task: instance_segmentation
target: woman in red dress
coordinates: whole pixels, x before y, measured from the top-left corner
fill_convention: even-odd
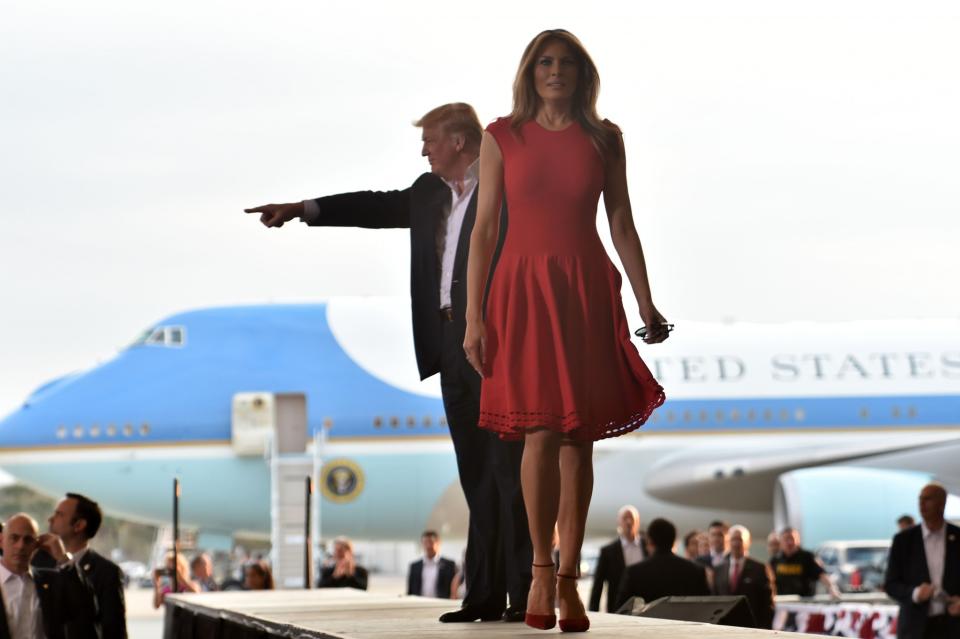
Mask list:
[[[466,351],[469,362],[484,376],[479,425],[507,439],[524,439],[521,479],[534,553],[533,579],[527,603],[527,624],[544,629],[555,624],[554,601],[558,599],[561,630],[582,632],[590,626],[576,588],[577,567],[593,485],[592,448],[594,440],[623,434],[640,427],[666,397],[631,341],[620,295],[621,281],[596,232],[598,198],[603,195],[613,243],[622,262],[648,332],[645,342],[659,343],[668,337],[667,323],[652,302],[646,268],[629,201],[622,136],[615,125],[599,118],[595,108],[599,85],[596,67],[579,41],[566,30],[553,30],[541,33],[526,47],[514,84],[513,112],[489,125],[482,139],[477,214],[469,251]],[[505,241],[492,276],[484,312],[483,296],[498,235],[500,203],[505,198],[509,209]],[[556,523],[560,538],[560,565],[555,574],[551,553],[551,535]]]

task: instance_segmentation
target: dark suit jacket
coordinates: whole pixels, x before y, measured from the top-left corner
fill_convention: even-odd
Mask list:
[[[710,594],[704,567],[667,551],[654,553],[650,558],[626,568],[618,592],[616,609],[633,596],[642,597],[647,603],[666,596],[709,596]]]
[[[409,228],[411,245],[411,293],[415,350],[421,380],[440,371],[442,336],[439,290],[440,271],[437,250],[437,228],[451,204],[450,188],[436,175],[425,173],[418,178],[411,187],[403,190],[378,192],[368,191],[334,195],[316,199],[320,214],[310,222],[310,226],[348,226],[368,228]],[[477,193],[475,189],[464,216],[455,258],[451,294],[451,304],[455,322],[465,331],[466,283],[466,266],[470,236],[475,222]]]
[[[756,627],[768,629],[772,628],[774,612],[774,605],[775,582],[772,570],[765,564],[746,556],[742,567],[736,588],[731,588],[729,579],[730,565],[731,560],[728,554],[723,563],[715,570],[714,585],[714,594],[719,595],[742,595],[746,597],[756,623]]]
[[[436,587],[438,598],[450,598],[450,588],[453,578],[456,573],[456,567],[455,562],[446,558],[440,557],[438,561],[438,573]],[[422,580],[423,558],[410,564],[408,575],[408,580],[407,595],[422,595]]]
[[[923,539],[922,526],[918,524],[894,536],[889,555],[884,587],[886,593],[900,604],[897,631],[897,639],[922,639],[927,621],[929,603],[915,604],[912,598],[914,588],[930,580]],[[942,584],[945,591],[952,596],[960,595],[960,528],[951,524],[946,524],[946,550]],[[960,636],[960,618],[947,616],[950,627],[949,636]]]
[[[100,629],[99,638],[104,639],[126,639],[127,635],[122,571],[116,564],[89,548],[78,563],[78,569],[82,577],[81,581],[95,602],[96,623]]]
[[[705,555],[699,555],[692,561],[712,570],[714,568],[713,561],[713,556],[709,553]],[[724,561],[729,557],[729,553],[724,555]]]
[[[64,593],[66,604],[73,612],[67,622],[67,639],[126,639],[125,603],[122,571],[118,566],[92,549],[88,549],[79,562],[79,568],[56,568],[56,563],[46,551],[38,551],[31,562],[34,568],[58,570],[63,578]]]
[[[624,572],[625,562],[621,541],[619,537],[601,548],[594,574],[594,578],[589,601],[589,611],[599,611],[602,592],[605,583],[607,587],[607,612],[614,612],[618,589]],[[643,552],[643,558],[647,557],[642,536],[639,544]]]
[[[63,577],[58,571],[54,570],[33,568],[32,572],[40,605],[46,639],[65,639],[65,625],[72,610],[66,592],[67,586]],[[0,639],[11,639],[2,593],[0,593]]]
[[[318,582],[318,587],[323,588],[331,588],[348,587],[363,590],[367,590],[368,576],[366,569],[360,566],[356,566],[354,575],[351,577],[340,578],[334,579],[333,574],[335,566],[331,565],[322,568],[320,578]]]

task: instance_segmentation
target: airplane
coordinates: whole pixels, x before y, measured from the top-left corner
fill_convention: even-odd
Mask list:
[[[172,477],[182,484],[181,525],[199,531],[201,546],[226,548],[237,535],[268,537],[270,530],[270,470],[264,444],[252,446],[236,424],[238,400],[249,412],[276,394],[301,393],[305,396],[307,428],[323,464],[320,471],[322,536],[344,535],[367,540],[417,539],[426,527],[450,537],[466,538],[466,507],[459,486],[436,376],[423,382],[417,379],[408,298],[335,298],[312,304],[275,304],[191,310],[164,318],[108,362],[44,383],[0,423],[0,467],[24,483],[49,495],[78,492],[95,496],[109,513],[159,525],[170,522]],[[612,536],[619,506],[633,503],[646,521],[658,516],[672,520],[681,532],[704,528],[713,518],[744,524],[757,536],[788,524],[801,529],[805,546],[829,539],[885,537],[893,533],[896,516],[915,511],[918,488],[933,477],[960,493],[960,319],[765,324],[680,322],[668,342],[653,346],[634,341],[669,397],[642,429],[595,445],[595,487],[586,536],[596,538]],[[947,516],[960,517],[960,501],[951,493]]]

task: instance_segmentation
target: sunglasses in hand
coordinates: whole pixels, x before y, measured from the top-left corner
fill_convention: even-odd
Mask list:
[[[644,340],[646,340],[648,335],[648,329],[645,325],[635,331],[635,335],[639,337]],[[674,328],[674,324],[668,323],[662,323],[655,328],[660,328],[665,329],[667,333],[673,332]]]

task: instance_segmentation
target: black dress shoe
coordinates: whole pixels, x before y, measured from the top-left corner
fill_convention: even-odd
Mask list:
[[[525,619],[525,615],[526,611],[525,608],[521,608],[513,606],[509,606],[504,612],[501,618],[505,622],[523,622]]]
[[[445,613],[439,617],[439,621],[443,623],[458,623],[479,621],[496,621],[500,620],[503,613],[502,609],[489,608],[483,606],[467,605],[458,610]]]

